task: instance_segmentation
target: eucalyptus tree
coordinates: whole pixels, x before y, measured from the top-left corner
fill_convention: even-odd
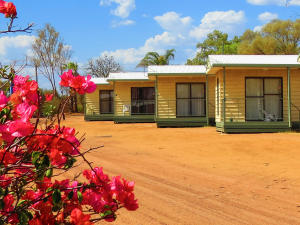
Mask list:
[[[45,77],[50,83],[53,91],[56,96],[57,94],[56,77],[61,71],[62,66],[70,59],[71,55],[71,51],[69,47],[64,43],[59,33],[55,29],[54,27],[47,23],[43,29],[38,30],[37,37],[32,45],[32,53],[33,51],[32,61],[39,61],[39,70]]]

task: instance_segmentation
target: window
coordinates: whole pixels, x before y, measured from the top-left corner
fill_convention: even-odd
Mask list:
[[[114,92],[111,90],[100,90],[100,114],[113,114],[114,112],[114,104],[113,100],[114,96]]]
[[[206,114],[206,105],[205,88],[205,84],[203,83],[184,83],[180,84],[176,84],[176,94],[177,116],[180,117],[187,117],[191,116],[204,117]]]
[[[136,114],[153,115],[155,110],[155,88],[153,87],[132,87],[131,90],[131,114]]]
[[[283,119],[283,113],[282,90],[282,78],[246,78],[246,121],[277,121]]]

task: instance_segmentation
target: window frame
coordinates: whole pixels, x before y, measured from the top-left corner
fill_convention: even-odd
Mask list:
[[[263,115],[263,119],[261,120],[251,120],[247,119],[246,114],[247,116],[247,98],[262,98],[263,100],[263,110],[265,110],[265,96],[272,96],[276,95],[280,97],[281,107],[281,112],[282,118],[278,119],[278,121],[283,121],[284,114],[283,114],[284,112],[283,107],[284,109],[283,98],[283,77],[245,77],[245,115],[245,121],[248,122],[246,121],[252,122],[250,121],[256,122],[254,121],[258,122],[265,121],[265,115]],[[247,96],[247,79],[262,79],[263,81],[263,92],[262,96]],[[281,84],[281,93],[279,94],[265,94],[265,80],[267,80],[268,79],[279,79]]]
[[[206,108],[206,104],[204,104],[204,116],[192,115],[192,105],[191,103],[193,99],[198,99],[207,101],[206,100],[206,83],[204,82],[182,82],[180,83],[176,83],[176,117],[179,118],[197,117],[204,118],[207,116]],[[182,116],[178,115],[178,99],[189,99],[189,115],[187,116]],[[200,98],[191,98],[192,94],[192,87],[191,89],[192,84],[202,84],[204,88],[204,97]],[[189,98],[178,98],[178,96],[177,89],[178,85],[182,85],[184,84],[188,84],[189,86]]]
[[[101,115],[106,114],[114,114],[114,90],[99,90],[99,108],[100,108],[99,110]],[[109,109],[113,110],[110,112],[102,112],[102,106],[103,102],[110,102],[109,103]],[[101,99],[101,94],[104,93],[104,92],[109,93],[109,98],[108,100],[104,100],[104,101]]]
[[[156,108],[155,101],[155,87],[131,87],[131,107],[130,112],[131,110],[131,115],[154,115],[155,113],[155,106]],[[133,101],[143,101],[141,102],[149,101],[153,101],[153,113],[143,112],[134,113],[133,110]],[[133,90],[135,89],[152,89],[153,91],[153,99],[148,100],[142,99],[133,99]],[[140,93],[139,90],[138,93]]]

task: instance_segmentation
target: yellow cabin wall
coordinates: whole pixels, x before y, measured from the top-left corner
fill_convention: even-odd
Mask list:
[[[85,97],[85,111],[86,115],[99,115],[100,113],[100,107],[99,102],[100,104],[99,98],[100,90],[113,90],[113,86],[111,85],[97,85],[97,89],[92,93],[90,94],[86,94]]]
[[[157,118],[176,118],[176,83],[200,83],[198,82],[206,83],[206,78],[204,74],[203,76],[199,76],[195,77],[196,76],[174,77],[157,77],[157,95],[158,99],[157,104],[158,104],[157,113]],[[214,91],[215,81],[215,76],[209,76],[209,89],[208,87],[209,95],[209,117],[214,119],[215,115],[215,101],[214,97],[215,95]]]
[[[226,69],[225,91],[226,99],[226,122],[245,122],[245,77],[281,77],[283,84],[283,117],[284,121],[288,121],[288,101],[287,78],[287,69]],[[292,121],[299,121],[300,111],[300,69],[291,69],[291,101],[294,106],[291,107],[292,113],[291,117]],[[215,92],[217,96],[217,78],[219,78],[220,86],[219,97],[220,95],[219,108],[220,113],[217,112],[218,107],[216,107],[216,122],[223,122],[223,101],[224,97],[223,90],[223,70],[219,70],[216,75],[215,88]],[[298,110],[294,107],[297,106]],[[216,105],[217,103],[217,97],[216,99]]]
[[[123,109],[124,105],[131,105],[131,88],[134,87],[155,87],[155,82],[153,81],[146,81],[148,82],[140,81],[136,82],[128,81],[119,81],[121,82],[115,81],[114,87],[115,99],[115,116],[130,116],[130,111],[128,112],[123,112]]]

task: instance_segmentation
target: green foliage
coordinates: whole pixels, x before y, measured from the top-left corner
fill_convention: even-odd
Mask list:
[[[137,66],[138,67],[146,67],[150,65],[168,65],[170,60],[175,58],[175,49],[169,49],[168,51],[167,49],[164,55],[160,55],[156,52],[148,52],[145,56],[140,62]]]
[[[199,50],[195,58],[193,59],[188,59],[186,64],[191,65],[204,65],[208,62],[207,61],[209,55],[220,54],[237,54],[237,52],[238,46],[240,42],[240,38],[236,36],[231,40],[228,40],[228,34],[217,30],[212,31],[214,32],[208,34],[206,39],[204,41],[197,44],[197,47]]]
[[[267,55],[274,54],[282,54],[286,55],[295,54],[299,54],[300,52],[299,41],[300,43],[300,19],[294,21],[288,20],[274,20],[264,26],[260,32],[255,32],[247,29],[241,37],[241,42],[238,48],[238,54],[263,54]]]

